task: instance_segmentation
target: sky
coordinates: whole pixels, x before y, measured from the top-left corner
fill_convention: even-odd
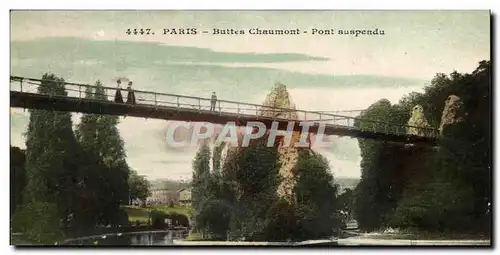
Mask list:
[[[11,75],[39,78],[44,72],[52,72],[70,82],[94,83],[97,79],[112,87],[116,77],[126,77],[133,80],[136,89],[178,94],[209,97],[212,91],[216,91],[220,99],[260,104],[277,81],[286,85],[297,108],[309,110],[336,111],[365,108],[383,97],[395,104],[403,96],[413,91],[421,92],[437,73],[472,72],[480,61],[490,59],[490,13],[485,11],[201,11],[11,11]],[[191,164],[196,149],[172,150],[165,145],[164,136],[167,125],[165,121],[127,117],[122,119],[118,129],[124,140],[129,163],[135,170],[151,179],[160,178],[183,179],[191,177]],[[332,137],[333,146],[319,150],[329,161],[335,177],[360,178],[360,150],[355,139]],[[384,35],[314,35],[310,33],[298,35],[212,35],[213,28],[226,29],[296,29],[302,30],[321,29],[378,29],[384,31]],[[25,147],[22,134],[27,129],[28,113],[18,109],[11,109],[11,145]],[[193,28],[210,32],[194,35],[162,35],[162,29]],[[156,35],[126,35],[127,28],[150,28]],[[73,123],[78,124],[81,114],[73,114]]]

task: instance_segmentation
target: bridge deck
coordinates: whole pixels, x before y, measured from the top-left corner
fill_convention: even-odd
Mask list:
[[[114,99],[117,88],[102,86],[100,94],[96,94],[97,86],[59,81],[51,81],[15,76],[11,76],[11,107],[64,111],[113,115],[122,115],[138,117],[184,121],[207,122],[222,124],[233,122],[240,126],[245,126],[250,121],[260,121],[270,128],[273,122],[278,122],[278,129],[286,131],[289,121],[296,121],[294,131],[302,131],[298,121],[305,120],[316,123],[310,127],[309,132],[317,133],[321,123],[325,125],[325,134],[363,138],[405,143],[435,145],[438,135],[438,130],[430,128],[415,127],[390,123],[316,111],[308,111],[291,108],[282,108],[225,100],[218,100],[214,111],[209,111],[211,103],[209,98],[205,98],[147,91],[134,90],[137,104],[132,105],[121,103],[115,103]],[[45,83],[57,83],[65,88],[65,95],[49,95],[40,92],[40,84]],[[408,129],[416,130],[419,136],[407,134]],[[122,91],[122,95],[127,93],[127,91]],[[47,87],[55,84],[46,84]]]
[[[230,121],[235,121],[238,126],[245,126],[250,121],[258,121],[270,128],[273,121],[278,122],[278,129],[282,130],[286,130],[290,120],[271,117],[266,117],[254,115],[225,112],[218,112],[196,109],[140,104],[131,105],[99,100],[73,97],[63,96],[52,96],[34,93],[10,91],[11,107],[74,112],[137,117],[158,119],[183,121],[206,122],[221,124],[225,124]],[[413,143],[436,144],[436,139],[432,137],[426,137],[404,134],[390,134],[374,131],[362,130],[352,127],[325,123],[325,134],[330,135],[345,136],[405,143]],[[319,122],[309,128],[309,132],[316,133],[319,127]],[[294,131],[301,131],[302,127],[296,122],[294,126]]]

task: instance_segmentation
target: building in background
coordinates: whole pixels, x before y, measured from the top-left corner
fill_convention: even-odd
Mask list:
[[[167,205],[171,203],[175,205],[176,203],[177,205],[178,198],[177,193],[174,191],[167,189],[154,189],[151,191],[151,195],[147,198],[147,204],[158,204]]]
[[[178,191],[178,201],[180,205],[185,206],[190,206],[191,204],[192,196],[191,192],[192,194],[191,188],[184,188],[179,190]]]

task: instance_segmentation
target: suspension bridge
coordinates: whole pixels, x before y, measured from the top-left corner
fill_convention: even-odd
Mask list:
[[[239,126],[244,126],[251,121],[258,121],[270,128],[273,122],[278,122],[278,130],[287,130],[288,122],[295,121],[293,131],[302,131],[299,121],[306,121],[315,123],[309,129],[308,133],[317,133],[323,124],[325,135],[336,135],[403,143],[430,145],[435,145],[439,133],[437,129],[410,126],[365,119],[356,117],[362,110],[354,110],[338,112],[329,111],[309,111],[297,109],[273,107],[242,102],[223,100],[217,100],[215,110],[210,111],[211,103],[209,98],[180,95],[148,91],[134,90],[136,100],[135,104],[120,103],[114,102],[116,87],[101,86],[103,93],[98,99],[85,97],[89,88],[94,90],[98,87],[94,85],[57,81],[52,81],[16,76],[10,76],[10,106],[18,108],[73,112],[137,117],[190,122],[208,122],[216,124],[225,124],[229,122],[234,122]],[[39,88],[42,83],[48,82],[59,83],[65,87],[65,93],[45,93]],[[419,130],[419,135],[408,134],[408,128]],[[122,90],[122,94],[126,97],[127,90]]]

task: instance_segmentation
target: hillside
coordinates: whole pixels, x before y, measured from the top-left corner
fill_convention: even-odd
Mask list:
[[[159,189],[178,190],[184,188],[191,187],[190,181],[186,182],[177,181],[168,179],[157,179],[150,181],[150,182],[152,186],[152,189]]]
[[[358,184],[360,180],[361,179],[351,178],[335,178],[335,183],[339,185],[339,190],[342,191],[348,188],[352,190],[354,190]]]

